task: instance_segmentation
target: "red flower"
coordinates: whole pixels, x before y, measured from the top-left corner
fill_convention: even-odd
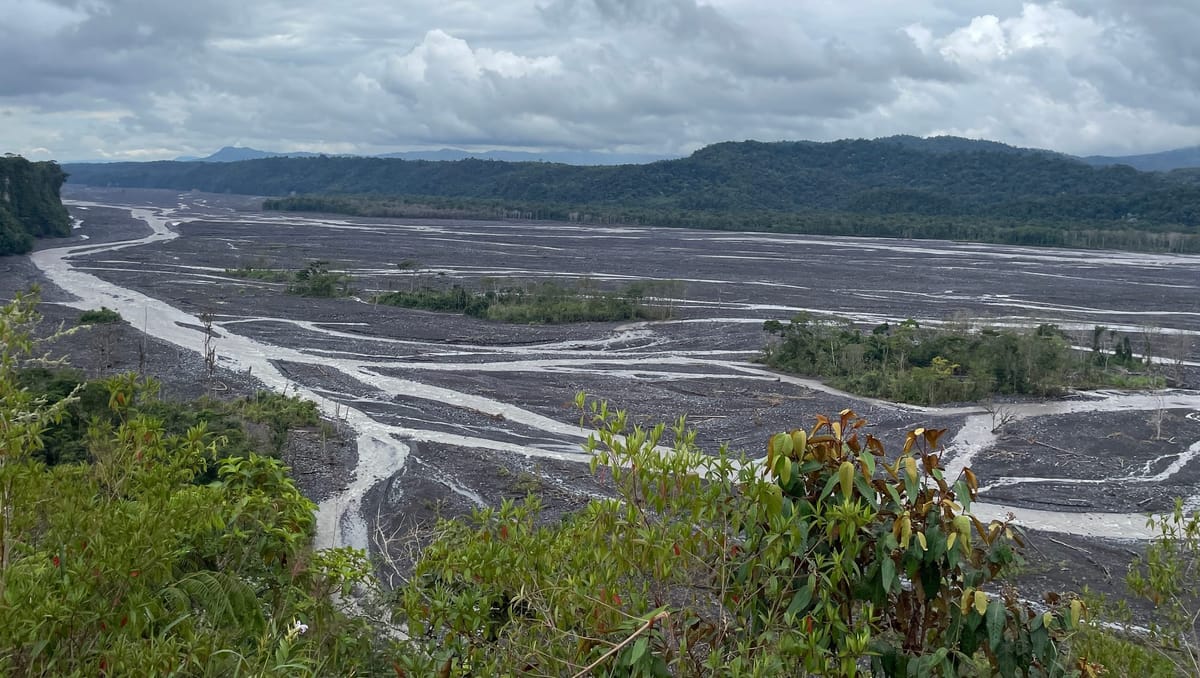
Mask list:
[[[59,557],[56,555],[52,557],[52,562],[54,567],[56,567],[56,568],[60,566],[60,561]]]
[[[133,578],[135,578],[139,576],[140,572],[139,570],[132,570],[129,575]]]

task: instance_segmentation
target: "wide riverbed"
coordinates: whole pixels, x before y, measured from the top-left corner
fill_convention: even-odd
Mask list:
[[[496,500],[498,477],[518,458],[538,485],[585,493],[573,480],[586,473],[579,444],[587,436],[570,404],[579,390],[607,399],[648,422],[688,415],[704,442],[758,455],[769,433],[811,423],[813,416],[850,407],[868,418],[889,449],[898,447],[908,426],[949,427],[951,468],[971,464],[987,489],[977,511],[989,517],[1012,511],[1028,527],[1077,535],[1144,538],[1146,513],[1166,510],[1175,495],[1200,506],[1200,393],[1186,389],[1154,394],[1106,393],[1047,403],[1007,404],[1000,411],[1010,425],[992,434],[998,414],[978,407],[915,408],[853,398],[804,379],[778,375],[750,362],[767,338],[760,324],[804,311],[834,313],[866,324],[914,318],[922,323],[962,322],[1008,326],[1051,322],[1087,333],[1097,324],[1134,333],[1185,373],[1200,360],[1200,257],[1038,249],[927,241],[901,241],[536,223],[357,219],[260,212],[252,199],[200,194],[74,188],[68,196],[79,236],[89,236],[89,214],[115,207],[129,214],[124,238],[92,238],[34,253],[34,263],[81,308],[108,306],[148,333],[193,351],[204,346],[200,315],[212,314],[221,366],[250,373],[271,387],[315,399],[327,414],[346,419],[358,434],[359,457],[353,480],[320,505],[319,542],[366,546],[381,513],[403,510],[405,493],[434,485],[468,506]],[[583,275],[600,284],[648,279],[680,281],[674,321],[544,327],[501,325],[455,316],[371,305],[371,292],[452,281],[575,279]],[[314,300],[288,296],[279,283],[232,278],[224,270],[246,266],[300,268],[317,259],[351,274],[360,293],[353,299]]]

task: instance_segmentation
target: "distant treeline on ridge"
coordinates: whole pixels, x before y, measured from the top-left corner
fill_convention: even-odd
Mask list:
[[[54,162],[31,162],[20,156],[6,155],[0,158],[0,255],[29,252],[36,237],[62,237],[70,234],[71,225],[69,216],[61,201],[59,192],[68,175]]]
[[[895,137],[886,139],[830,142],[726,142],[707,147],[686,158],[639,165],[588,167],[548,163],[475,160],[441,162],[347,157],[271,158],[230,163],[124,163],[68,166],[73,181],[89,185],[163,188],[291,197],[267,203],[267,208],[346,212],[350,214],[411,216],[414,204],[455,211],[457,216],[502,216],[514,213],[536,218],[751,230],[962,239],[1021,244],[1200,252],[1200,187],[1186,174],[1144,173],[1125,166],[1094,168],[1067,156],[963,139]]]

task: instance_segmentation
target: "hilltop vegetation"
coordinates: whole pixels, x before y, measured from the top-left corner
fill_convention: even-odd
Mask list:
[[[1122,166],[1095,168],[1067,156],[963,139],[895,137],[886,139],[818,142],[725,142],[706,147],[685,158],[640,165],[585,167],[546,163],[469,160],[439,162],[347,157],[271,158],[233,163],[124,163],[70,166],[74,179],[85,184],[231,192],[292,197],[266,203],[267,208],[378,214],[380,198],[404,196],[454,209],[557,219],[839,234],[950,238],[1025,244],[1107,247],[1188,252],[1200,251],[1200,187]]]
[[[32,248],[34,237],[62,237],[70,234],[71,226],[69,217],[60,200],[59,191],[67,176],[59,166],[52,162],[31,162],[19,156],[8,155],[0,158],[0,255],[28,252]]]

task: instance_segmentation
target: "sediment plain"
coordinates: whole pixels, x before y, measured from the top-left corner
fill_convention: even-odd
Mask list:
[[[1200,508],[1200,398],[1196,369],[1200,361],[1200,257],[1011,247],[938,241],[905,241],[515,221],[396,220],[262,212],[256,199],[239,196],[69,186],[64,196],[77,225],[74,238],[46,241],[32,256],[33,267],[9,266],[8,283],[41,281],[48,308],[113,308],[181,364],[174,378],[195,381],[204,339],[201,316],[211,315],[215,353],[222,374],[312,398],[355,437],[357,450],[304,463],[337,467],[314,475],[307,490],[320,501],[318,542],[379,548],[381,535],[398,535],[433,518],[538,490],[554,511],[566,511],[605,489],[589,472],[580,445],[587,435],[572,404],[579,390],[629,412],[636,422],[651,424],[686,415],[703,445],[761,456],[767,436],[848,407],[871,421],[871,432],[897,451],[909,427],[948,428],[946,457],[952,473],[969,464],[982,481],[984,518],[1012,514],[1032,532],[1041,567],[1027,574],[1052,587],[1094,573],[1115,587],[1124,560],[1147,535],[1145,515],[1169,510],[1176,496]],[[1026,400],[925,409],[857,398],[806,379],[776,373],[752,362],[767,340],[763,320],[785,320],[802,311],[836,314],[867,326],[913,318],[922,324],[963,323],[981,327],[1056,324],[1087,341],[1095,324],[1128,332],[1139,350],[1147,343],[1177,387],[1156,393],[1079,393],[1051,401]],[[492,279],[571,281],[586,277],[602,287],[642,280],[679,281],[671,321],[524,326],[372,304],[374,292]],[[242,267],[299,269],[317,259],[352,277],[357,293],[346,299],[310,299],[287,295],[283,284],[236,278],[225,271]]]

